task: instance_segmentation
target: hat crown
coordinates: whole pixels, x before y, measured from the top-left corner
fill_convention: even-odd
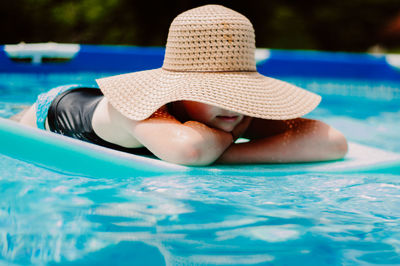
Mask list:
[[[235,11],[219,5],[206,5],[183,12],[174,19],[170,27],[166,46],[166,50],[163,67],[164,70],[184,72],[207,72],[256,71],[255,56],[255,36],[253,27],[251,23],[246,17]]]

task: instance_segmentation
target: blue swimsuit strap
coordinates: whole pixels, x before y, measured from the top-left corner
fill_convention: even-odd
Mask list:
[[[36,110],[36,123],[38,128],[41,129],[45,130],[45,122],[47,117],[48,111],[53,100],[59,95],[66,91],[71,90],[76,88],[89,87],[98,88],[97,86],[93,85],[71,84],[69,85],[65,85],[54,88],[47,92],[43,93],[39,95],[35,104]]]

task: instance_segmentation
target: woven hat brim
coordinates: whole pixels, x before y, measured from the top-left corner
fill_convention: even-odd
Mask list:
[[[127,117],[134,120],[142,120],[148,118],[159,108],[168,103],[181,100],[188,100],[201,102],[246,115],[265,119],[282,120],[297,118],[303,116],[317,107],[321,100],[320,96],[283,81],[261,75],[257,72],[211,72],[207,73],[191,72],[174,72],[161,69],[155,69],[108,77],[96,80],[102,92],[115,109]]]

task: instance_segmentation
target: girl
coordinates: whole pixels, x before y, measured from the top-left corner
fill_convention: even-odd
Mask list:
[[[39,96],[37,102],[22,116],[21,123],[44,129],[112,148],[130,151],[134,148],[145,147],[161,159],[178,164],[193,165],[207,165],[214,162],[225,163],[275,163],[332,160],[343,158],[347,151],[347,141],[340,132],[320,121],[300,118],[314,109],[320,103],[320,96],[285,82],[264,76],[257,72],[255,62],[255,38],[253,26],[247,18],[232,10],[219,5],[206,5],[185,12],[176,17],[170,26],[164,61],[162,68],[108,77],[97,80],[100,89],[81,87],[77,85],[59,87]],[[249,139],[248,143],[234,143],[239,136]]]

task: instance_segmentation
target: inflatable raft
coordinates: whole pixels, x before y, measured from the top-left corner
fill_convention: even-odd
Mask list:
[[[345,159],[329,162],[282,164],[232,165],[214,165],[203,167],[191,167],[172,164],[153,158],[117,151],[57,134],[21,125],[13,121],[5,119],[0,119],[0,152],[4,155],[56,171],[68,174],[94,177],[107,177],[111,178],[171,174],[252,175],[274,176],[278,175],[312,173],[342,173],[373,172],[400,173],[400,154],[395,153],[355,143],[349,142],[349,152]]]

